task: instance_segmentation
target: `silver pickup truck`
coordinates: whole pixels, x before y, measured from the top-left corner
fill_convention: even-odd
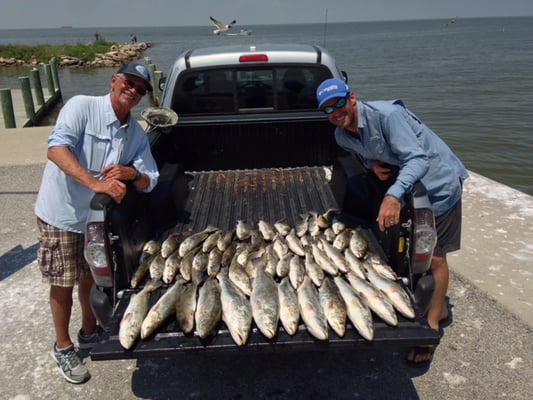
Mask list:
[[[428,273],[435,237],[433,214],[423,184],[418,184],[405,200],[400,224],[381,233],[375,223],[378,208],[386,189],[357,157],[345,153],[334,142],[333,128],[317,107],[314,91],[323,80],[332,77],[348,80],[327,50],[316,46],[291,44],[219,47],[188,50],[179,55],[163,82],[162,109],[174,111],[179,117],[175,126],[151,129],[148,133],[153,154],[160,170],[160,181],[150,194],[138,193],[131,187],[120,206],[104,195],[95,195],[87,222],[85,255],[95,280],[91,295],[92,306],[107,335],[90,353],[93,360],[153,357],[175,357],[192,352],[241,352],[289,350],[296,351],[388,345],[399,347],[438,343],[439,335],[428,327],[424,317],[434,289],[433,277]],[[215,296],[216,321],[208,335],[199,331],[199,318],[186,330],[174,312],[185,306],[176,298],[154,330],[143,337],[137,332],[129,346],[122,345],[121,334],[129,303],[148,285],[159,279],[159,288],[151,292],[142,316],[147,316],[173,287],[180,292],[194,283],[192,316],[198,318],[208,282],[219,291],[223,277],[235,266],[236,252],[209,269],[198,267],[191,273],[185,250],[187,239],[203,232],[230,236],[235,248],[254,250],[255,259],[241,258],[240,266],[247,274],[252,291],[259,285],[254,269],[244,268],[250,260],[266,269],[266,256],[276,241],[288,243],[288,231],[275,228],[276,238],[257,235],[259,222],[275,227],[301,228],[303,221],[308,222],[298,241],[307,240],[303,253],[290,255],[301,266],[308,259],[315,262],[330,250],[329,261],[334,260],[332,225],[337,222],[335,236],[345,229],[364,238],[365,250],[356,256],[363,267],[361,280],[368,284],[369,268],[376,262],[392,270],[391,280],[406,296],[414,314],[409,317],[395,311],[395,322],[387,321],[373,310],[369,313],[373,336],[365,337],[350,318],[345,317],[341,334],[326,324],[326,335],[318,338],[302,303],[296,331],[290,332],[278,319],[272,335],[266,335],[254,315],[243,343],[236,343],[228,327],[220,297]],[[178,272],[170,280],[149,269],[141,260],[150,257],[166,264],[170,256],[159,249],[168,240],[176,254]],[[332,281],[341,279],[360,300],[366,296],[351,284],[345,261],[336,260],[333,269],[323,268],[324,275]],[[271,270],[268,281],[279,288],[285,273]],[[236,232],[242,222],[257,234],[237,237]],[[306,288],[312,299],[318,296],[320,281]],[[202,243],[196,243],[195,255],[206,257]],[[326,221],[319,231],[314,224],[321,215]],[[250,293],[240,289],[245,301],[252,303]],[[297,294],[302,281],[294,279],[294,290]],[[250,237],[260,238],[252,246]],[[253,308],[267,306],[259,301]],[[145,246],[155,242],[155,250]],[[147,272],[138,274],[143,265]],[[278,263],[285,253],[278,253]]]

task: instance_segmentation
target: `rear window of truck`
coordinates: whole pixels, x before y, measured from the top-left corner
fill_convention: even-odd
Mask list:
[[[245,69],[237,68],[202,70],[193,70],[183,73],[178,80],[174,93],[172,107],[179,115],[196,114],[224,114],[254,112],[288,111],[303,110],[316,110],[317,106],[315,95],[316,89],[322,81],[331,77],[331,72],[326,68],[315,65],[313,66],[292,66],[274,67],[270,66],[249,68]]]

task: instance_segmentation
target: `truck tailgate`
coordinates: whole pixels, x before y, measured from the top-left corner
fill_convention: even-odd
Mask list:
[[[263,219],[272,223],[284,217],[292,227],[299,220],[300,214],[315,211],[322,213],[331,208],[342,208],[331,181],[332,171],[327,167],[301,167],[297,168],[274,168],[254,170],[190,172],[190,191],[185,202],[184,213],[170,231],[183,234],[183,238],[210,225],[226,230],[233,229],[238,219],[254,222]],[[154,357],[167,357],[190,352],[232,352],[294,350],[315,350],[348,347],[393,345],[399,347],[438,343],[440,335],[428,327],[418,311],[415,320],[407,320],[398,315],[399,323],[397,327],[390,327],[375,316],[374,322],[375,338],[370,342],[361,337],[348,321],[345,337],[340,338],[330,328],[328,340],[324,342],[314,339],[306,330],[303,324],[294,336],[288,335],[280,325],[277,335],[271,341],[262,335],[254,324],[249,340],[245,346],[239,347],[233,341],[223,322],[219,324],[218,332],[212,337],[202,341],[196,334],[184,335],[173,317],[151,337],[146,340],[138,340],[130,350],[123,349],[118,340],[119,324],[134,290],[126,289],[121,292],[110,324],[108,337],[91,350],[91,359],[97,360]],[[162,288],[152,294],[149,304],[153,305],[166,289]],[[348,226],[359,223],[342,214]]]
[[[316,339],[308,333],[304,325],[300,324],[298,331],[295,335],[291,336],[285,332],[280,324],[277,335],[271,340],[266,338],[257,328],[254,323],[248,342],[245,346],[237,346],[231,337],[224,323],[220,322],[218,332],[211,337],[202,340],[196,334],[185,335],[179,329],[177,322],[172,318],[153,336],[147,340],[138,340],[131,350],[126,350],[119,344],[118,335],[120,319],[126,308],[133,291],[127,290],[123,295],[111,324],[110,336],[91,350],[91,360],[129,359],[178,356],[185,353],[224,353],[233,352],[237,353],[263,351],[305,351],[350,348],[391,346],[396,348],[439,343],[438,333],[428,327],[424,320],[418,317],[412,321],[399,316],[399,322],[397,327],[390,327],[376,317],[374,319],[375,336],[372,341],[368,341],[359,335],[353,326],[348,321],[345,335],[341,338],[330,329],[328,341],[321,341]],[[162,291],[153,294],[150,304],[153,304],[162,295]]]

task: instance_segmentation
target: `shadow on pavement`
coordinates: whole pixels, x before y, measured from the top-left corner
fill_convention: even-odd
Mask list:
[[[39,244],[35,242],[35,244],[25,249],[22,246],[18,245],[0,256],[0,281],[1,281],[13,274],[35,260]]]
[[[310,399],[386,399],[399,398],[407,400],[420,399],[410,378],[424,371],[412,371],[404,362],[406,352],[355,350],[351,351],[334,352],[333,351],[305,353],[298,352],[227,356],[210,354],[192,355],[170,359],[161,359],[139,360],[132,377],[132,391],[137,397],[154,399],[183,398],[214,399]]]

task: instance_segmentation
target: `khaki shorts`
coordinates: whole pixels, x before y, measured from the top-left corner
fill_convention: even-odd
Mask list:
[[[89,264],[85,261],[83,253],[84,245],[84,235],[62,230],[50,225],[38,218],[37,223],[39,231],[39,241],[40,245],[38,250],[37,259],[38,265],[42,274],[42,281],[51,285],[65,287],[73,287],[79,280],[80,275],[85,274],[90,274]]]
[[[444,257],[447,253],[459,250],[461,243],[461,232],[462,210],[461,198],[450,210],[449,210],[444,214],[435,218],[437,235],[437,243],[435,247],[433,255],[439,257]]]

